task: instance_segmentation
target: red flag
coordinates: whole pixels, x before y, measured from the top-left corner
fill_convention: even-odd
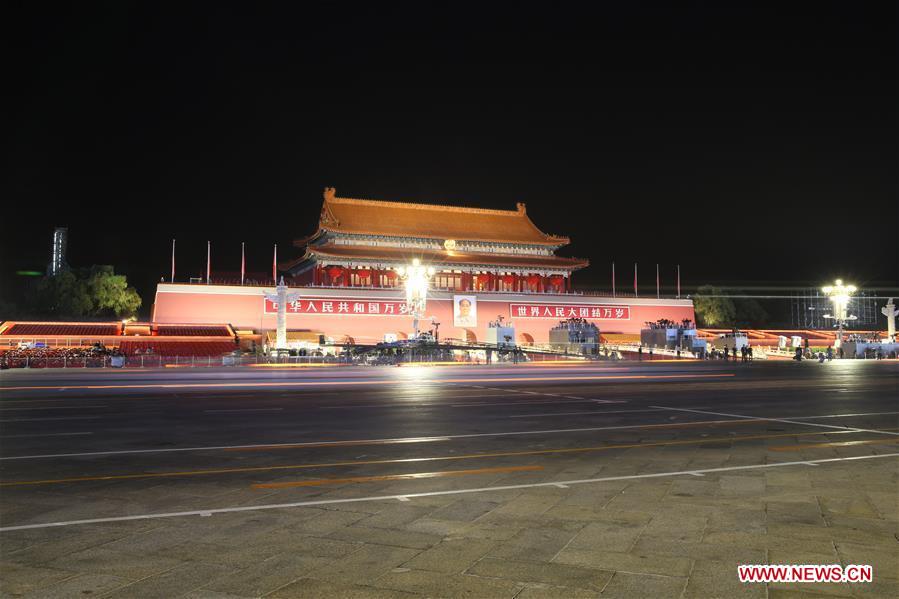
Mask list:
[[[246,243],[242,242],[242,246],[241,269],[241,285],[244,285],[245,277],[245,244]]]

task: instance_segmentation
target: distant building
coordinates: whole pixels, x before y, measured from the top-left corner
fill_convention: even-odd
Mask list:
[[[51,260],[49,264],[47,274],[50,276],[55,276],[68,269],[68,265],[66,261],[67,241],[67,228],[63,227],[58,227],[54,229],[51,256]]]

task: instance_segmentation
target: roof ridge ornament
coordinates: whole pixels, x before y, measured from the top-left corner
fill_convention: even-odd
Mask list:
[[[322,206],[320,221],[321,225],[328,226],[339,226],[339,221],[334,215],[330,208],[330,202],[334,201],[336,196],[336,189],[333,187],[325,187],[323,193],[324,200]]]

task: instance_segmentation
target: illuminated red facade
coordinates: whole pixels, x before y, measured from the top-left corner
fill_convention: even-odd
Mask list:
[[[440,337],[483,342],[489,321],[511,319],[520,343],[546,343],[549,329],[561,319],[576,317],[594,321],[604,333],[637,333],[645,321],[693,319],[692,301],[675,299],[616,298],[578,294],[572,287],[572,273],[589,265],[587,260],[555,255],[570,239],[541,232],[530,219],[522,203],[514,210],[497,210],[340,198],[329,187],[325,192],[318,229],[313,234],[294,243],[304,253],[296,259],[278,266],[301,296],[287,307],[289,329],[317,331],[339,343],[348,337],[359,343],[379,342],[387,336],[405,337],[412,329],[412,319],[405,311],[405,298],[398,270],[416,259],[434,268],[425,319],[440,322]],[[246,286],[159,284],[153,314],[154,322],[229,322],[235,328],[259,332],[275,329],[276,305],[264,296],[273,292],[271,288]]]

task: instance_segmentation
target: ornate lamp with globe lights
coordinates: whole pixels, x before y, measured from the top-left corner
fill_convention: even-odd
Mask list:
[[[422,265],[420,260],[415,258],[410,266],[397,268],[397,272],[403,282],[406,292],[406,304],[408,313],[413,317],[413,330],[414,339],[419,337],[419,320],[424,316],[430,279],[435,273],[435,268]]]
[[[833,285],[829,285],[822,288],[822,292],[827,295],[833,304],[833,314],[825,314],[823,318],[835,320],[838,331],[834,345],[835,349],[839,349],[842,343],[843,333],[843,326],[848,321],[856,320],[858,318],[853,315],[848,315],[848,305],[852,295],[857,291],[857,287],[850,284],[844,285],[842,279],[837,279]]]

